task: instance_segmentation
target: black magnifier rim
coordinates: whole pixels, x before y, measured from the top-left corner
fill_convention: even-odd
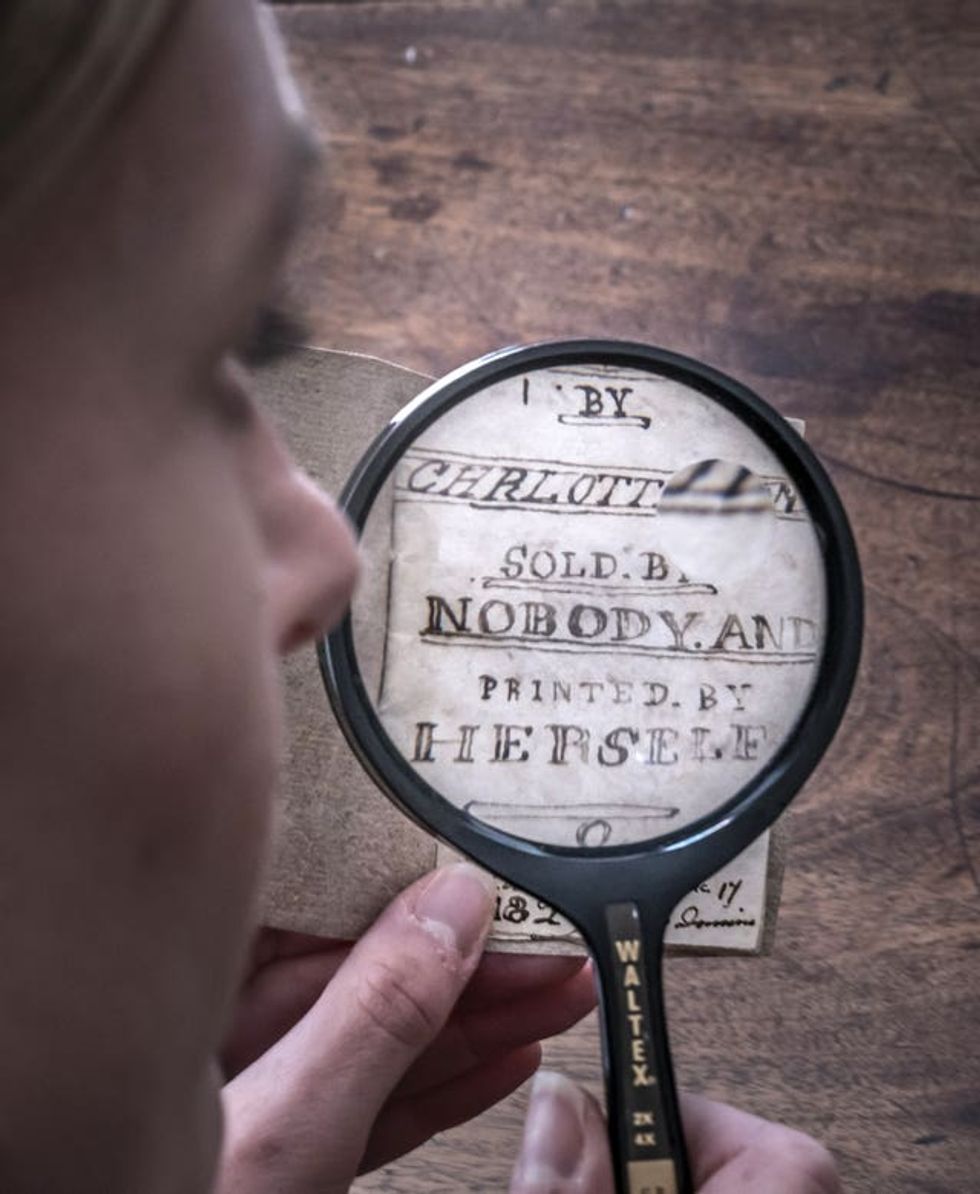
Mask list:
[[[846,708],[859,663],[863,626],[863,593],[857,551],[844,509],[830,480],[814,453],[783,417],[746,386],[697,360],[646,344],[604,338],[545,342],[501,350],[464,366],[432,384],[398,413],[365,453],[338,499],[360,536],[377,496],[405,449],[435,420],[485,387],[534,368],[588,364],[638,368],[677,380],[709,397],[740,418],[774,452],[799,493],[816,530],[825,565],[826,625],[822,660],[807,702],[792,732],[767,765],[721,806],[668,834],[634,842],[584,849],[529,840],[488,825],[450,802],[421,777],[386,734],[361,678],[353,640],[351,614],[317,648],[325,688],[343,731],[370,774],[417,822],[459,848],[477,840],[526,855],[584,860],[617,859],[682,851],[695,845],[704,850],[705,874],[711,873],[767,828],[805,782],[831,741]]]

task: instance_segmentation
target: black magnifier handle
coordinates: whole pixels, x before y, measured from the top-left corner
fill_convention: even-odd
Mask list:
[[[592,923],[591,943],[600,981],[606,1057],[607,1111],[618,1194],[693,1194],[666,1031],[661,974],[663,918],[643,918],[637,905],[628,901],[606,905],[603,920],[596,916]]]

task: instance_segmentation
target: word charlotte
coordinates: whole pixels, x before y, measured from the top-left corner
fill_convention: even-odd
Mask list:
[[[407,498],[423,497],[449,499],[491,506],[498,505],[549,508],[582,508],[598,510],[654,511],[669,474],[655,475],[571,466],[548,467],[531,463],[517,464],[492,460],[456,460],[409,452],[406,456],[407,465],[400,478],[397,487],[401,496]]]
[[[557,461],[549,463],[498,459],[459,458],[454,454],[440,455],[428,449],[408,450],[395,486],[400,500],[425,500],[458,501],[483,507],[565,510],[591,510],[601,513],[650,513],[658,508],[661,493],[671,474],[669,470],[638,469],[620,470],[604,466],[590,466]],[[787,482],[779,478],[764,479],[777,512],[791,517],[799,513],[799,498]]]

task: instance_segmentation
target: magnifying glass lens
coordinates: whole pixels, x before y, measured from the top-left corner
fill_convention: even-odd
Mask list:
[[[527,840],[585,851],[660,838],[722,807],[758,775],[793,734],[815,685],[826,638],[826,575],[820,540],[791,477],[750,419],[683,380],[649,369],[594,362],[535,366],[483,385],[441,412],[408,443],[377,493],[362,529],[366,577],[353,603],[351,628],[358,669],[378,719],[404,761],[446,800],[485,823]]]

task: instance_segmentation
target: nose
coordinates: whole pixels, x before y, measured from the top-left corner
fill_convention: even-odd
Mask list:
[[[280,651],[286,652],[335,627],[346,611],[359,573],[359,557],[353,530],[332,499],[301,471],[276,438],[272,436],[262,492],[261,522],[268,558],[272,610]]]
[[[359,556],[352,528],[333,500],[294,466],[290,480],[293,490],[293,536],[288,557],[282,561],[283,572],[279,597],[281,624],[285,629],[279,648],[284,652],[294,649],[317,635],[331,631],[346,613],[359,573]]]

